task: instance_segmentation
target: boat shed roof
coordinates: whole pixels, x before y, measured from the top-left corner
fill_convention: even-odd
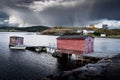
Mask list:
[[[86,35],[64,35],[57,38],[58,39],[85,39],[89,37],[95,38],[94,37]]]
[[[24,37],[18,36],[10,36],[10,38],[22,38]]]

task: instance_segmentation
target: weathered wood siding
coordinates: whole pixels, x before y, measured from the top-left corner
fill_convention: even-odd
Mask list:
[[[94,39],[90,37],[89,37],[85,39],[85,48],[84,53],[90,53],[94,51]]]
[[[57,47],[58,49],[67,50],[73,50],[77,51],[84,52],[85,43],[84,45],[85,41],[86,40],[82,40],[68,39],[59,39],[61,40],[57,40]]]
[[[71,50],[75,51],[79,51],[80,53],[84,53],[84,54],[93,52],[94,50],[94,38],[92,37],[88,37],[84,39],[73,39],[75,38],[71,39],[58,39],[57,42],[57,49],[60,50],[70,50],[71,52]],[[77,54],[78,54],[78,53],[77,52]]]
[[[10,37],[10,39],[9,44],[12,45],[23,45],[23,39],[25,38],[21,37]]]

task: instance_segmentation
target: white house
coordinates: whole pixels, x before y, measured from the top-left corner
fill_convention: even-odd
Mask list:
[[[83,31],[81,30],[77,30],[77,33],[81,33]]]
[[[100,36],[102,37],[106,37],[106,34],[101,34]]]
[[[83,34],[86,35],[90,33],[94,33],[96,31],[92,30],[83,30]]]

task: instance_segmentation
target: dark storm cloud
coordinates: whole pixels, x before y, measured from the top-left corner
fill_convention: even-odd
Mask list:
[[[8,16],[6,13],[2,12],[0,12],[0,18],[7,18]]]
[[[96,0],[94,3],[93,7],[91,11],[91,18],[98,19],[105,19],[116,20],[120,20],[120,0]]]
[[[90,9],[92,5],[92,2],[94,1],[88,2],[86,1],[88,0],[73,0],[75,1],[71,0],[55,0],[57,1],[41,2],[37,2],[32,5],[31,8],[32,9],[37,12],[41,15],[45,17],[43,18],[44,20],[49,22],[54,25],[71,26],[69,25],[74,26],[78,26],[86,24],[86,23],[89,19],[89,15],[88,15],[90,11]]]
[[[33,11],[28,9],[27,5],[28,6],[31,2],[32,4],[33,0],[0,0],[0,5],[1,9],[0,7],[0,13],[3,13],[2,16],[0,14],[0,19],[1,17],[5,19],[4,20],[2,19],[4,23],[4,21],[8,21],[8,24],[19,24],[17,25],[23,27],[21,26],[35,25],[39,25],[40,23],[40,19],[37,14],[33,13]],[[6,15],[7,17],[8,20],[6,20]]]
[[[8,20],[8,22],[13,24],[18,22],[19,26],[37,25],[44,25],[53,26],[57,25],[64,26],[84,26],[90,24],[95,24],[100,22],[103,23],[104,21],[104,19],[109,21],[109,20],[113,20],[119,24],[120,18],[120,4],[120,0],[0,0],[0,13],[4,13],[7,14]],[[0,17],[5,18],[3,17],[7,17],[2,14],[2,17],[0,14]]]

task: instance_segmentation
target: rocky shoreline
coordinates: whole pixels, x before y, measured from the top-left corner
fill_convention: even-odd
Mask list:
[[[103,59],[101,60],[96,63],[92,64],[90,63],[85,65],[85,66],[75,69],[69,71],[65,71],[57,74],[47,76],[39,80],[104,80],[102,79],[107,80],[120,80],[120,57],[118,56],[113,58],[109,58]]]

